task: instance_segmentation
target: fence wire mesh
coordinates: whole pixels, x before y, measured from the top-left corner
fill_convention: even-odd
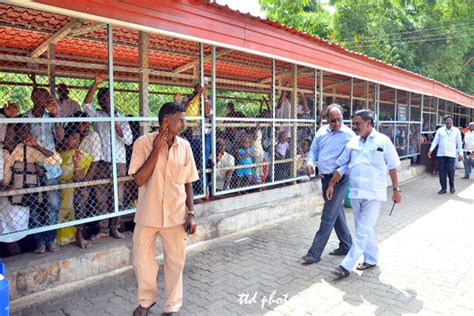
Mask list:
[[[350,116],[358,109],[367,108],[379,111],[378,130],[389,136],[396,145],[400,156],[420,154],[421,132],[431,133],[444,114],[455,114],[457,122],[467,122],[474,113],[451,102],[406,92],[386,87],[377,93],[378,84],[252,54],[144,32],[0,3],[0,107],[0,165],[1,186],[0,191],[0,241],[15,241],[29,234],[38,233],[35,239],[39,245],[55,242],[63,244],[73,241],[88,222],[99,221],[96,232],[111,233],[121,225],[120,216],[133,213],[137,203],[138,189],[128,172],[134,143],[140,136],[158,129],[157,115],[164,102],[181,103],[186,110],[186,126],[181,135],[191,146],[199,177],[193,184],[194,199],[204,199],[213,194],[220,195],[254,191],[271,185],[304,180],[306,176],[305,163],[317,127],[323,123],[324,108],[335,101],[343,106],[343,120],[350,125]]]

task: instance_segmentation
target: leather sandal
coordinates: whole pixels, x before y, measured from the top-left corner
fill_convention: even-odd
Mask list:
[[[332,274],[336,276],[336,278],[340,279],[348,277],[350,275],[350,271],[349,271],[340,265],[336,267],[334,271],[331,272]]]
[[[372,268],[376,266],[376,264],[371,264],[364,262],[359,264],[358,264],[356,268],[358,270],[362,271]]]

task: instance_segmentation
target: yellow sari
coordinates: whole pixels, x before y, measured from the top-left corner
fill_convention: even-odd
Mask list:
[[[61,201],[59,213],[59,223],[67,222],[75,219],[74,210],[74,198],[75,188],[61,189]],[[61,167],[63,172],[59,181],[60,184],[69,183],[73,182],[74,178],[74,161],[73,161],[76,150],[74,148],[66,151],[59,153],[62,159]],[[56,243],[59,245],[63,245],[71,243],[75,241],[76,228],[73,226],[69,227],[61,228],[57,230],[56,239]],[[84,171],[83,175],[86,175],[92,162],[93,158],[89,155],[81,151],[82,155],[81,159],[77,168]]]

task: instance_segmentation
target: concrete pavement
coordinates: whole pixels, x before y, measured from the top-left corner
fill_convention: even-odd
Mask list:
[[[329,251],[337,246],[337,237],[333,234],[320,262],[309,266],[301,266],[296,260],[307,251],[319,223],[320,216],[288,218],[199,245],[189,252],[184,275],[185,291],[181,315],[385,315],[418,314],[465,315],[474,313],[473,240],[474,206],[474,181],[456,178],[457,192],[453,194],[438,195],[438,179],[429,175],[424,175],[402,185],[403,204],[396,206],[392,216],[388,216],[391,205],[390,201],[384,204],[376,226],[376,236],[380,246],[381,258],[378,266],[364,273],[356,272],[344,280],[335,281],[330,272],[343,258],[327,255]],[[129,315],[136,306],[136,283],[133,273],[126,273],[91,286],[12,315]],[[153,315],[161,315],[164,300],[162,296],[163,275],[160,270],[159,278],[160,296],[157,305],[152,309]],[[351,210],[345,212],[352,231],[353,227]]]

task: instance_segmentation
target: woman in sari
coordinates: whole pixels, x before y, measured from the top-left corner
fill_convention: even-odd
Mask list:
[[[65,139],[62,152],[59,153],[63,161],[61,165],[63,172],[60,178],[60,184],[70,183],[83,181],[93,160],[91,156],[80,150],[79,147],[81,141],[80,134],[79,125],[75,123],[70,123],[65,126]],[[69,188],[61,190],[62,195],[59,216],[59,222],[65,222],[77,219],[85,218],[87,194],[86,188]],[[67,244],[75,241],[80,248],[87,248],[89,242],[83,237],[83,225],[79,225],[75,227],[68,227],[62,228],[57,231],[57,243],[61,245]]]

